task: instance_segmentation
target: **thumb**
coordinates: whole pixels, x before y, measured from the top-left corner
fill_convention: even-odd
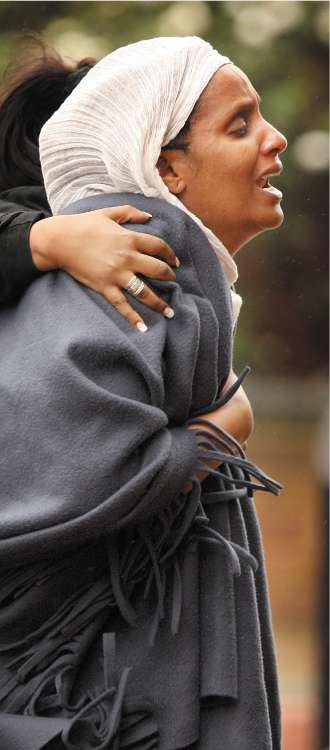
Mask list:
[[[139,223],[143,223],[149,220],[152,216],[149,212],[142,211],[132,206],[128,205],[122,205],[124,206],[111,207],[100,209],[99,212],[116,222],[120,224],[128,222]]]

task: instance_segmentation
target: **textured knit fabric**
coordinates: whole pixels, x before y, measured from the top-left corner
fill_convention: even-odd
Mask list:
[[[179,133],[207,84],[218,69],[231,62],[227,57],[222,56],[205,41],[196,37],[169,38],[163,37],[140,42],[120,48],[105,57],[93,67],[59,109],[43,127],[40,136],[40,159],[49,202],[55,214],[70,203],[83,197],[101,193],[124,192],[141,193],[146,196],[162,198],[192,215],[175,195],[171,194],[159,175],[156,165],[162,148]],[[229,283],[233,284],[237,279],[237,268],[228,251],[216,236],[194,215],[195,220],[203,230],[223,265]],[[240,310],[241,298],[233,292],[235,318]]]
[[[183,212],[161,200],[125,195],[95,197],[67,209],[77,211],[130,202],[154,215],[147,230],[170,242],[181,261],[176,281],[154,283],[177,311],[170,322],[150,310],[144,312],[149,331],[145,335],[132,328],[101,296],[81,286],[63,272],[49,273],[32,284],[16,307],[1,312],[0,345],[3,357],[0,373],[1,421],[1,483],[0,564],[3,571],[0,595],[0,745],[8,750],[176,750],[190,745],[199,750],[280,750],[277,683],[262,550],[252,496],[254,487],[277,493],[279,487],[245,459],[242,450],[221,430],[214,444],[196,416],[217,403],[231,365],[233,323],[228,283],[201,229]],[[194,473],[212,456],[222,461],[220,469],[200,486]],[[193,417],[197,428],[188,431],[186,421]]]

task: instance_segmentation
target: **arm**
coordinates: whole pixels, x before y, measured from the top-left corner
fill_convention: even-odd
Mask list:
[[[24,206],[21,201],[22,195],[15,191],[8,191],[0,197],[0,305],[14,302],[36,278],[40,277],[40,272],[34,263],[31,254],[29,239],[31,227],[34,223],[44,219],[51,214],[46,200],[42,200],[42,193],[35,196],[36,200],[32,200],[29,206],[27,199]],[[38,188],[34,188],[35,194]]]
[[[254,427],[254,420],[252,408],[248,398],[242,386],[240,386],[232,398],[224,405],[212,412],[206,413],[206,419],[210,422],[209,427],[205,426],[212,436],[212,426],[213,424],[229,433],[243,446],[252,434]],[[237,378],[233,370],[231,370],[224,388],[224,392],[232,385],[234,384]],[[190,429],[195,429],[192,424]]]
[[[208,412],[205,417],[209,424],[203,424],[203,429],[209,432],[211,440],[215,435],[214,426],[223,430],[233,436],[238,443],[246,450],[247,442],[253,431],[254,427],[254,420],[252,408],[248,398],[242,386],[240,387],[228,402],[213,412]],[[225,392],[236,380],[236,376],[233,370],[231,370],[224,388]],[[210,468],[215,469],[220,465],[220,461],[208,459],[204,461]],[[207,471],[198,471],[196,475],[201,482],[207,475]],[[191,423],[188,428],[193,430],[198,429],[199,425]],[[188,484],[186,488],[189,489],[192,484]]]
[[[175,280],[175,273],[172,267],[177,267],[178,261],[172,249],[161,239],[145,233],[138,233],[119,225],[130,222],[145,223],[150,219],[150,215],[131,206],[121,206],[92,211],[85,214],[58,216],[36,223],[31,229],[30,242],[33,261],[40,271],[48,271],[57,268],[63,269],[78,281],[100,293],[116,308],[124,318],[134,326],[144,324],[143,319],[129,302],[129,297],[123,291],[134,273],[161,280]],[[169,318],[175,314],[168,306],[146,283],[143,293],[139,295],[139,301]]]
[[[1,255],[0,278],[0,304],[12,303],[21,295],[30,283],[42,273],[57,268],[64,269],[77,280],[102,294],[132,325],[143,324],[143,319],[133,308],[123,290],[134,273],[161,279],[175,279],[175,274],[171,266],[177,266],[177,261],[171,248],[162,240],[147,234],[137,233],[119,225],[123,222],[134,221],[138,223],[148,221],[150,215],[128,206],[105,209],[75,216],[63,216],[51,217],[49,209],[41,188],[32,188],[37,194],[29,207],[15,201],[22,200],[22,192],[12,200],[6,197],[0,201],[0,239]],[[170,318],[173,314],[166,302],[145,285],[144,293],[139,298],[143,303]],[[40,210],[35,206],[39,201]]]

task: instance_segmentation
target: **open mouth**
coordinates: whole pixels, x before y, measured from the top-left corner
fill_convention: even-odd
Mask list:
[[[269,182],[269,176],[266,175],[258,179],[256,182],[257,187],[262,190],[262,191],[267,192],[274,196],[281,198],[282,198],[282,193]]]
[[[271,187],[268,176],[263,177],[259,178],[256,183],[258,187],[259,187],[262,189],[267,189]]]

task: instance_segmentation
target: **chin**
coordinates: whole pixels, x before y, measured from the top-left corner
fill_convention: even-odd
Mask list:
[[[284,220],[284,214],[280,205],[268,215],[268,216],[263,218],[259,225],[258,234],[265,231],[270,231],[274,229],[279,228],[282,224]]]

